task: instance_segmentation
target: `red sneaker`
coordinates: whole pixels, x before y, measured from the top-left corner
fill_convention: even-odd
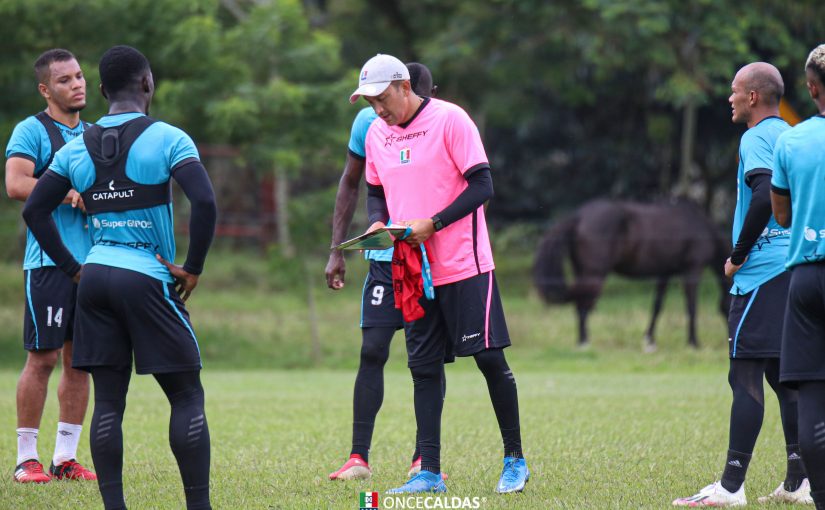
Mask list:
[[[421,464],[422,460],[419,455],[412,463],[408,471],[408,478],[411,478],[417,474],[421,471]],[[448,479],[448,475],[442,471],[441,476],[442,480],[446,481]]]
[[[371,469],[359,454],[352,454],[346,463],[338,470],[329,475],[329,480],[345,480],[368,479],[371,477]]]
[[[53,479],[62,480],[97,480],[97,476],[92,472],[74,460],[74,459],[66,461],[56,466],[52,463],[49,469],[49,474]]]
[[[47,483],[50,481],[50,477],[44,472],[42,464],[34,459],[30,459],[23,462],[15,468],[14,477],[14,481],[21,483]]]

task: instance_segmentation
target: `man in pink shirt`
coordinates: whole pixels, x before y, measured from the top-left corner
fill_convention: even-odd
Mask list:
[[[522,491],[530,475],[522,454],[516,382],[502,351],[510,342],[494,272],[494,264],[482,205],[493,196],[490,168],[477,128],[464,110],[448,102],[416,95],[411,89],[408,70],[400,60],[388,55],[376,55],[363,66],[359,80],[359,88],[349,98],[353,103],[362,95],[380,117],[371,124],[366,137],[366,176],[368,191],[367,206],[372,230],[384,225],[389,219],[410,226],[412,231],[405,241],[415,246],[425,242],[437,295],[434,300],[420,299],[426,315],[421,319],[405,324],[409,365],[414,383],[414,397],[421,458],[421,472],[389,493],[444,492],[446,487],[440,476],[440,424],[443,405],[441,382],[445,352],[449,343],[457,356],[472,356],[485,377],[504,443],[504,467],[496,491],[502,493]]]

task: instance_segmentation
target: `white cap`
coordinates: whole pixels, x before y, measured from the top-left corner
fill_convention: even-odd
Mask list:
[[[385,91],[392,81],[401,80],[409,80],[410,76],[409,71],[404,63],[391,55],[379,54],[366,62],[362,68],[359,78],[359,87],[354,91],[350,97],[350,103],[355,103],[360,96],[375,96],[379,95]]]

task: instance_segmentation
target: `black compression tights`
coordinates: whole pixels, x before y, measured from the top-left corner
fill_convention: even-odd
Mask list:
[[[183,483],[188,510],[210,509],[209,490],[210,440],[204,410],[204,396],[198,371],[154,375],[171,404],[169,432],[170,446],[177,460]],[[126,508],[123,496],[122,481],[123,447],[122,423],[131,370],[106,367],[96,367],[91,372],[95,390],[95,404],[90,433],[90,442],[92,457],[97,472],[99,487],[106,510]]]
[[[362,329],[362,344],[359,368],[354,387],[353,410],[352,454],[358,454],[367,462],[377,414],[382,405],[384,393],[384,386],[383,369],[389,357],[390,343],[396,331],[396,327],[370,327]],[[420,454],[417,436],[415,449],[412,457],[413,461],[418,458]],[[443,374],[442,366],[442,399],[446,390],[446,379]]]
[[[796,449],[798,444],[797,419],[797,392],[779,384],[779,360],[775,358],[767,359],[731,359],[728,379],[733,395],[730,420],[728,457],[722,479],[723,486],[730,491],[738,490],[745,478],[749,461],[761,429],[764,413],[764,399],[763,376],[777,396],[786,444],[789,449]],[[789,459],[786,483],[790,486],[797,486],[804,476],[801,472],[801,462]]]
[[[779,384],[779,359],[731,359],[728,381],[733,393],[731,413],[729,444],[730,449],[745,453],[752,454],[762,424],[764,412],[763,376],[777,396],[786,444],[797,444],[797,392]]]
[[[504,456],[520,458],[523,456],[521,443],[519,413],[518,396],[516,382],[513,374],[507,363],[502,349],[488,349],[473,355],[476,363],[486,380],[490,397],[501,432],[504,449]]]

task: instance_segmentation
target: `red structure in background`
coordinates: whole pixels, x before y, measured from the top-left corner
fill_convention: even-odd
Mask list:
[[[240,151],[235,147],[224,145],[199,145],[198,149],[203,163],[213,184],[218,206],[218,220],[215,237],[231,239],[238,244],[253,243],[263,249],[276,237],[277,229],[275,220],[276,210],[274,177],[270,174],[262,175],[242,160]],[[180,207],[188,203],[179,188],[175,187],[175,193],[180,198],[174,202],[178,205],[176,216],[183,212],[189,211]],[[176,230],[182,234],[187,234],[189,229],[188,221],[177,219]]]

